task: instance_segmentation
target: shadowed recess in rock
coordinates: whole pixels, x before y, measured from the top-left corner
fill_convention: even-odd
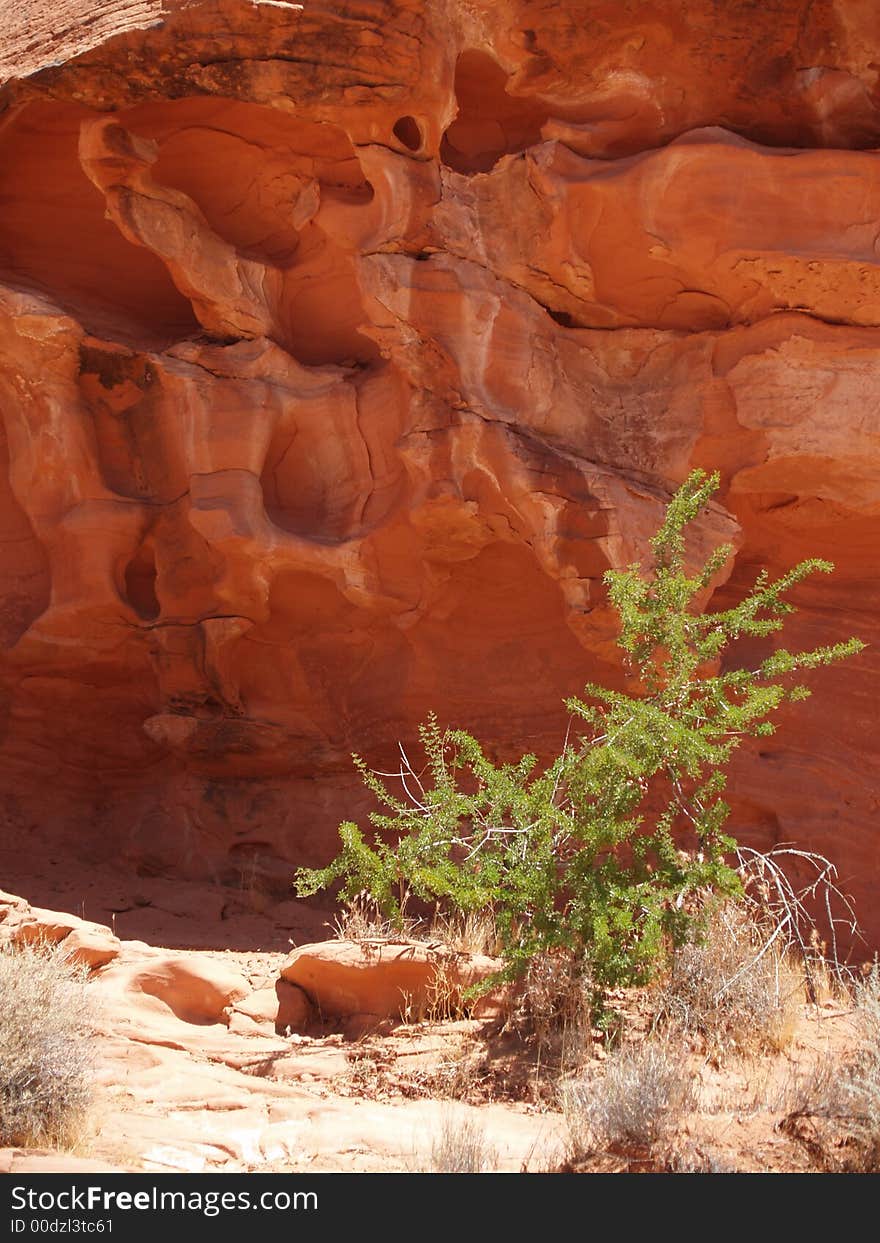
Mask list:
[[[322,211],[368,207],[374,190],[364,176],[353,145],[342,127],[300,119],[268,108],[226,99],[184,99],[142,106],[123,113],[119,119],[131,132],[157,143],[157,156],[150,173],[156,182],[187,195],[212,230],[243,259],[254,260],[279,273],[277,292],[271,297],[269,333],[304,363],[365,362],[377,357],[376,345],[357,330],[364,319],[351,251],[339,236],[328,236],[322,225]]]
[[[149,545],[145,544],[138,551],[136,555],[126,566],[124,576],[126,600],[134,609],[140,618],[149,621],[155,620],[159,615],[161,606],[156,593],[156,579],[157,573],[154,553]]]
[[[503,68],[487,53],[470,49],[458,57],[455,76],[457,115],[443,135],[440,154],[444,163],[458,172],[471,174],[489,171],[503,155],[523,150],[541,140],[541,128],[548,118],[549,110],[538,101],[509,94],[506,89],[508,77]]]
[[[147,251],[126,241],[105,215],[105,203],[84,174],[78,158],[79,130],[89,110],[69,104],[33,103],[6,120],[0,131],[0,281],[49,294],[60,306],[78,317],[88,330],[124,341],[159,347],[190,334],[198,325],[189,302],[178,292],[161,261]]]
[[[50,567],[46,551],[35,535],[26,513],[17,499],[9,477],[10,457],[6,431],[0,418],[0,582],[2,586],[2,599],[0,603],[0,647],[13,647],[49,604],[51,581]],[[4,400],[0,392],[0,414]]]

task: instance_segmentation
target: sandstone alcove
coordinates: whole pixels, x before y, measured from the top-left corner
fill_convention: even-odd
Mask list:
[[[327,859],[340,820],[361,807],[350,751],[388,765],[429,710],[514,752],[554,753],[567,726],[563,697],[614,674],[613,622],[601,575],[641,557],[669,493],[695,466],[721,470],[720,510],[700,539],[731,538],[738,555],[714,603],[731,604],[760,565],[775,573],[809,554],[837,561],[835,576],[801,592],[795,646],[875,634],[878,447],[871,416],[879,390],[880,276],[875,245],[880,133],[873,26],[832,6],[782,0],[770,10],[712,3],[587,5],[582,23],[567,6],[522,5],[502,23],[495,5],[389,4],[375,14],[234,1],[100,6],[93,23],[61,22],[50,40],[37,4],[23,0],[5,30],[0,128],[0,405],[6,458],[0,465],[0,562],[3,720],[0,754],[9,828],[37,855],[74,841],[84,859],[103,856],[208,878],[227,866],[236,841],[258,841],[293,866]],[[771,832],[832,855],[875,926],[875,644],[781,723],[780,738],[742,756],[734,780],[734,830],[759,843]]]

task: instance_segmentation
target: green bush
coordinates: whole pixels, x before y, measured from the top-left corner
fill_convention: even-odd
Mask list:
[[[762,571],[745,599],[735,607],[711,614],[695,607],[732,552],[720,546],[699,570],[687,572],[684,533],[718,487],[718,477],[696,471],[675,494],[652,544],[652,564],[606,573],[610,601],[620,618],[619,646],[636,686],[633,695],[592,684],[566,704],[581,732],[542,770],[531,754],[509,764],[494,764],[474,737],[462,730],[442,730],[432,715],[419,731],[427,764],[417,773],[403,754],[401,799],[357,755],[354,762],[384,810],[372,813],[370,835],[350,821],[340,825],[341,852],[324,870],[299,869],[295,883],[299,896],[309,896],[341,880],[344,898],[366,891],[393,920],[401,920],[412,896],[457,911],[492,910],[501,936],[508,979],[522,975],[535,955],[562,955],[600,990],[647,981],[666,960],[666,951],[692,935],[699,911],[696,894],[738,895],[740,880],[726,858],[737,844],[723,832],[729,809],[722,798],[726,766],[745,736],[772,734],[771,715],[787,700],[803,699],[810,692],[789,675],[843,659],[864,647],[858,639],[795,654],[778,648],[752,668],[727,668],[720,658],[742,636],[771,636],[794,609],[784,596],[806,576],[834,568],[826,561],[806,560],[774,582]]]

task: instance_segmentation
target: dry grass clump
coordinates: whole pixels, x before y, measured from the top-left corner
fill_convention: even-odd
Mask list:
[[[364,890],[345,903],[330,925],[336,939],[357,941],[414,940],[438,942],[455,953],[476,954],[495,956],[500,952],[500,942],[493,912],[487,910],[458,912],[436,912],[429,920],[407,915],[396,923],[382,914],[379,904]]]
[[[429,1171],[434,1173],[473,1174],[490,1172],[496,1168],[498,1159],[497,1151],[487,1141],[484,1129],[473,1118],[449,1112],[444,1114],[438,1134],[433,1138],[429,1156]]]
[[[0,1145],[68,1147],[80,1133],[90,1098],[91,1039],[93,1030],[91,1006],[85,987],[87,969],[72,966],[59,949],[38,943],[19,947],[0,943]]]
[[[668,1165],[668,1172],[686,1174],[733,1174],[738,1172],[737,1166],[727,1156],[718,1153],[709,1148],[692,1143],[681,1150],[671,1155]]]
[[[337,941],[396,941],[403,934],[383,915],[378,906],[368,894],[357,894],[338,911],[331,926]]]
[[[480,1086],[485,1073],[484,1059],[478,1054],[469,1054],[458,1059],[441,1061],[425,1076],[426,1094],[436,1099],[468,1101],[478,1095]]]
[[[858,1130],[857,1145],[860,1154],[858,1167],[866,1172],[880,1172],[880,968],[875,964],[870,974],[857,990],[857,1021],[862,1042],[858,1050],[849,1074],[845,1076],[839,1090],[848,1113]]]
[[[827,1054],[817,1065],[812,1074],[800,1083],[782,1128],[802,1142],[822,1169],[838,1172],[880,1172],[880,969],[876,964],[865,979],[856,986],[854,1016],[858,1035],[855,1049],[847,1059]]]
[[[560,1090],[561,1103],[568,1131],[569,1159],[576,1162],[599,1152],[624,1152],[647,1149],[677,1127],[683,1115],[695,1106],[695,1080],[683,1051],[662,1040],[651,1039],[625,1046],[606,1061],[603,1073],[583,1075],[564,1082]]]
[[[427,985],[423,1013],[418,1017],[432,1024],[443,1023],[464,1017],[466,1009],[461,986],[456,976],[452,963],[443,958],[438,958],[433,974]]]
[[[863,980],[857,985],[855,994],[856,1006],[856,1020],[864,1048],[863,1053],[865,1060],[874,1064],[880,1070],[880,965],[876,961]]]
[[[491,957],[500,956],[502,945],[494,915],[491,910],[467,911],[452,913],[437,912],[430,922],[429,939],[439,941],[454,952],[485,955]]]
[[[543,953],[532,958],[525,973],[512,990],[506,1027],[520,1036],[534,1039],[539,1046],[559,1044],[568,1051],[569,1057],[578,1060],[573,1052],[590,1043],[594,994],[592,983],[569,955],[564,953]]]
[[[398,927],[382,914],[378,905],[367,893],[363,892],[346,902],[337,914],[331,926],[336,940],[363,941],[389,941],[396,942],[404,938],[412,938],[416,933],[417,920],[405,919],[403,928]]]
[[[791,956],[776,944],[768,944],[766,933],[749,909],[731,902],[718,910],[701,939],[688,942],[676,952],[669,978],[660,995],[659,1016],[684,1032],[702,1035],[713,1052],[744,1051],[781,1051],[791,1042],[800,1006],[804,999],[804,977]]]

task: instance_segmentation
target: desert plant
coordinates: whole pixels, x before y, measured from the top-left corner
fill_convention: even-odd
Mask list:
[[[844,988],[852,979],[852,970],[842,958],[838,933],[841,929],[850,943],[862,939],[853,905],[837,883],[837,867],[821,854],[787,845],[779,845],[766,852],[739,845],[735,852],[737,870],[742,882],[744,905],[756,940],[759,944],[758,959],[769,953],[793,953],[803,970],[810,1001],[816,1001],[820,981]],[[824,915],[824,933],[831,940],[829,945],[822,940],[813,912],[820,908]],[[799,886],[788,873],[798,869],[809,878]]]
[[[731,552],[729,545],[716,549],[701,568],[690,571],[685,553],[685,529],[707,504],[719,481],[697,470],[676,493],[651,544],[652,564],[606,573],[610,602],[620,616],[620,647],[635,682],[632,694],[593,685],[566,703],[582,734],[567,738],[561,754],[542,771],[531,754],[514,763],[492,763],[477,740],[462,730],[442,730],[433,716],[419,730],[427,764],[418,772],[402,749],[398,774],[375,773],[357,756],[354,762],[384,810],[372,813],[370,838],[352,821],[340,825],[341,852],[324,870],[299,870],[295,884],[302,897],[340,881],[344,898],[366,890],[392,919],[402,919],[411,896],[462,911],[493,911],[509,978],[522,976],[537,955],[566,955],[572,975],[588,978],[598,990],[648,981],[664,961],[667,948],[685,943],[701,913],[695,894],[738,895],[743,885],[728,857],[737,844],[722,831],[729,811],[722,797],[726,766],[744,737],[773,733],[772,714],[787,700],[803,699],[808,688],[790,682],[790,674],[840,660],[864,646],[855,639],[797,654],[778,648],[750,668],[727,667],[720,659],[741,636],[771,637],[793,610],[785,595],[813,571],[830,572],[830,563],[808,559],[772,583],[763,571],[741,604],[712,614],[699,608]],[[404,795],[395,797],[384,781],[391,774],[400,778]]]
[[[587,1075],[564,1081],[560,1089],[560,1098],[568,1132],[569,1159],[577,1162],[596,1152],[644,1150],[677,1127],[683,1114],[693,1107],[695,1102],[694,1078],[683,1051],[665,1041],[646,1040],[622,1048],[606,1061],[603,1074]]]
[[[470,1117],[445,1110],[441,1120],[439,1131],[432,1140],[429,1161],[430,1173],[469,1174],[491,1172],[496,1166],[498,1158],[497,1151],[487,1141],[484,1129]]]
[[[803,1000],[816,1001],[820,982],[842,988],[852,973],[841,961],[838,946],[838,926],[844,926],[850,938],[860,935],[851,903],[837,885],[837,870],[823,855],[783,845],[764,853],[741,845],[733,852],[742,888],[738,901],[718,901],[708,894],[702,895],[703,920],[693,925],[685,942],[675,948],[670,971],[660,993],[657,1020],[670,1021],[681,1031],[701,1034],[716,1055],[731,1050],[782,1050],[790,1041]],[[820,941],[817,926],[808,904],[822,908],[831,949]],[[799,886],[791,879],[784,866],[793,861],[810,876]]]
[[[416,935],[417,921],[404,918],[394,920],[383,914],[377,902],[367,892],[360,892],[353,895],[336,915],[330,926],[336,939],[363,942],[380,942],[398,939],[402,936]]]
[[[667,1169],[669,1173],[694,1174],[734,1174],[738,1172],[736,1165],[724,1156],[691,1143],[671,1154]]]
[[[700,1033],[716,1056],[730,1050],[779,1050],[789,1043],[798,1011],[805,997],[803,968],[778,944],[767,945],[765,930],[743,903],[728,902],[716,908],[704,927],[676,950],[670,972],[660,994],[658,1018],[687,1033]]]
[[[498,955],[502,948],[493,910],[489,908],[482,910],[448,911],[438,910],[429,922],[425,934],[430,940],[438,941],[455,952],[488,956],[493,957]]]
[[[421,1060],[415,1065],[406,1069],[398,1082],[404,1095],[422,1097],[434,1100],[455,1101],[471,1103],[485,1099],[488,1080],[488,1067],[485,1051],[473,1038],[463,1037],[452,1048],[446,1047],[432,1060]]]
[[[90,1096],[91,1039],[93,1022],[91,1006],[85,990],[86,969],[72,966],[60,949],[39,943],[16,946],[0,943],[0,1144],[62,1147],[71,1143],[81,1126]]]
[[[880,1065],[880,963],[876,959],[865,971],[862,979],[857,983],[855,991],[857,1024],[865,1047],[870,1056]]]
[[[851,1068],[841,1083],[844,1106],[848,1115],[861,1127],[866,1167],[875,1172],[880,1170],[880,969],[876,962],[866,979],[859,984],[856,996],[856,1015],[860,1041],[859,1047]]]
[[[854,985],[855,1043],[845,1054],[826,1054],[811,1074],[798,1084],[791,1111],[783,1122],[783,1129],[801,1140],[807,1139],[807,1147],[825,1170],[856,1173],[880,1173],[880,968],[876,962],[865,977]],[[804,1134],[802,1123],[809,1122],[809,1129]]]
[[[591,980],[582,967],[573,969],[571,955],[557,951],[534,954],[508,993],[506,1029],[535,1040],[539,1048],[559,1044],[564,1063],[578,1062],[586,1056],[591,1044],[595,991]]]

